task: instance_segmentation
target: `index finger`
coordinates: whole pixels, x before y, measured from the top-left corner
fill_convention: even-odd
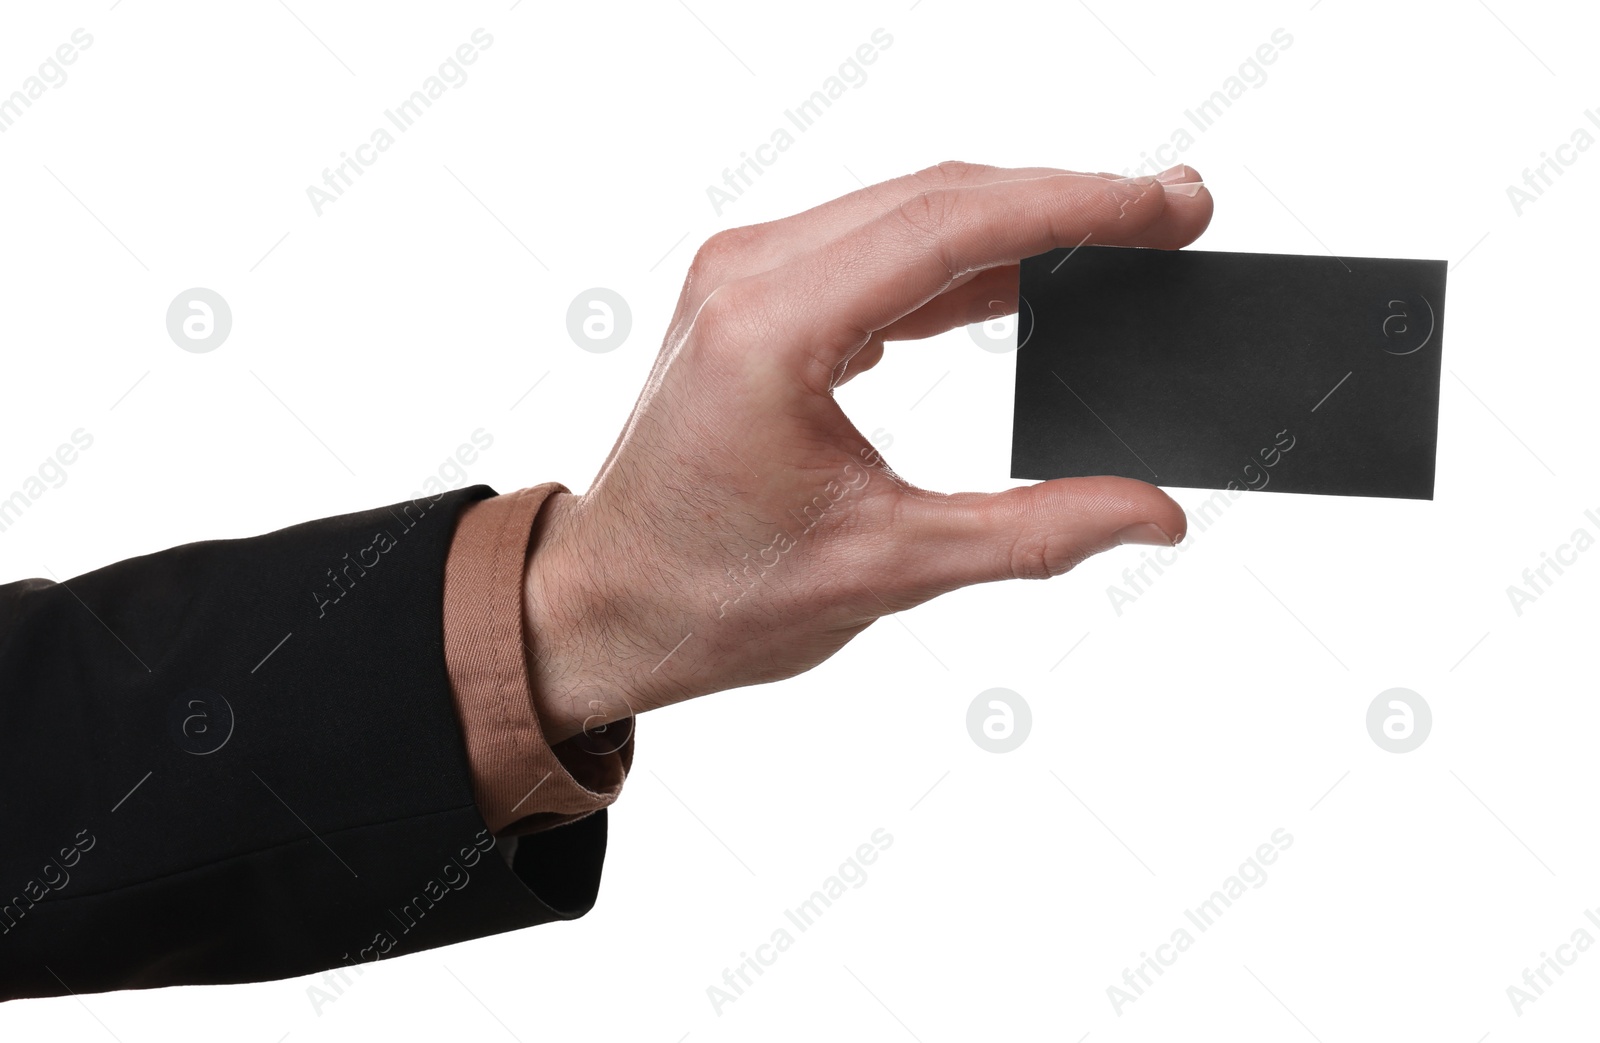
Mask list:
[[[1153,177],[1119,181],[1068,173],[923,192],[795,261],[722,287],[730,298],[723,306],[756,309],[762,328],[786,331],[778,350],[802,367],[814,386],[826,388],[834,367],[861,347],[871,335],[930,301],[964,274],[1006,264],[1059,247],[1130,244],[1166,210],[1166,194]],[[796,328],[795,315],[811,317]]]

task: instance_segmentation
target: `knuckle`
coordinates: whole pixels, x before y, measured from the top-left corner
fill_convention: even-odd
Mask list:
[[[1020,537],[1012,545],[1010,552],[1010,568],[1013,577],[1019,579],[1047,579],[1068,572],[1083,560],[1083,556],[1074,543],[1059,534],[1039,534]]]
[[[751,225],[719,231],[707,239],[698,249],[689,268],[697,279],[704,280],[723,277],[736,270],[741,259],[750,254],[760,233]]]
[[[940,185],[953,186],[969,184],[995,168],[989,166],[958,160],[945,160],[925,169],[921,174],[924,179]]]
[[[926,239],[939,239],[952,213],[953,206],[951,194],[942,190],[921,192],[901,202],[896,209],[897,219],[920,237]]]

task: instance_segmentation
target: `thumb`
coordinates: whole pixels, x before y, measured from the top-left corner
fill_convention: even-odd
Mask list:
[[[900,574],[928,597],[974,583],[1017,578],[1046,578],[1064,573],[1096,553],[1124,544],[1176,545],[1186,534],[1186,518],[1181,507],[1162,490],[1139,480],[1108,476],[1062,478],[992,494],[916,495],[902,507],[899,530],[905,534],[906,567]]]

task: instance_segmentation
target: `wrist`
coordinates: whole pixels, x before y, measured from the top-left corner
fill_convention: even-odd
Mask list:
[[[613,749],[621,740],[605,742],[617,729],[608,727],[642,709],[623,654],[612,646],[626,622],[628,591],[610,591],[606,585],[614,571],[584,540],[587,498],[569,493],[552,493],[534,521],[523,585],[523,631],[535,711],[547,741],[553,745],[582,734]]]

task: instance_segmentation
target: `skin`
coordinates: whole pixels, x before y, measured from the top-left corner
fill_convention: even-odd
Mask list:
[[[587,493],[553,495],[537,521],[523,595],[537,712],[550,742],[577,736],[614,749],[634,714],[713,692],[791,677],[819,664],[876,620],[971,583],[1060,575],[1092,555],[1124,543],[1174,544],[1186,534],[1186,517],[1177,502],[1147,482],[1108,476],[1064,478],[994,493],[940,493],[918,488],[896,475],[840,409],[832,389],[878,365],[887,343],[923,338],[1016,311],[1019,259],[1081,242],[1175,250],[1194,241],[1211,221],[1212,201],[1197,172],[1182,165],[1152,180],[1044,168],[1008,169],[948,162],[850,194],[786,219],[717,233],[701,247],[692,263],[660,353],[623,431]]]

